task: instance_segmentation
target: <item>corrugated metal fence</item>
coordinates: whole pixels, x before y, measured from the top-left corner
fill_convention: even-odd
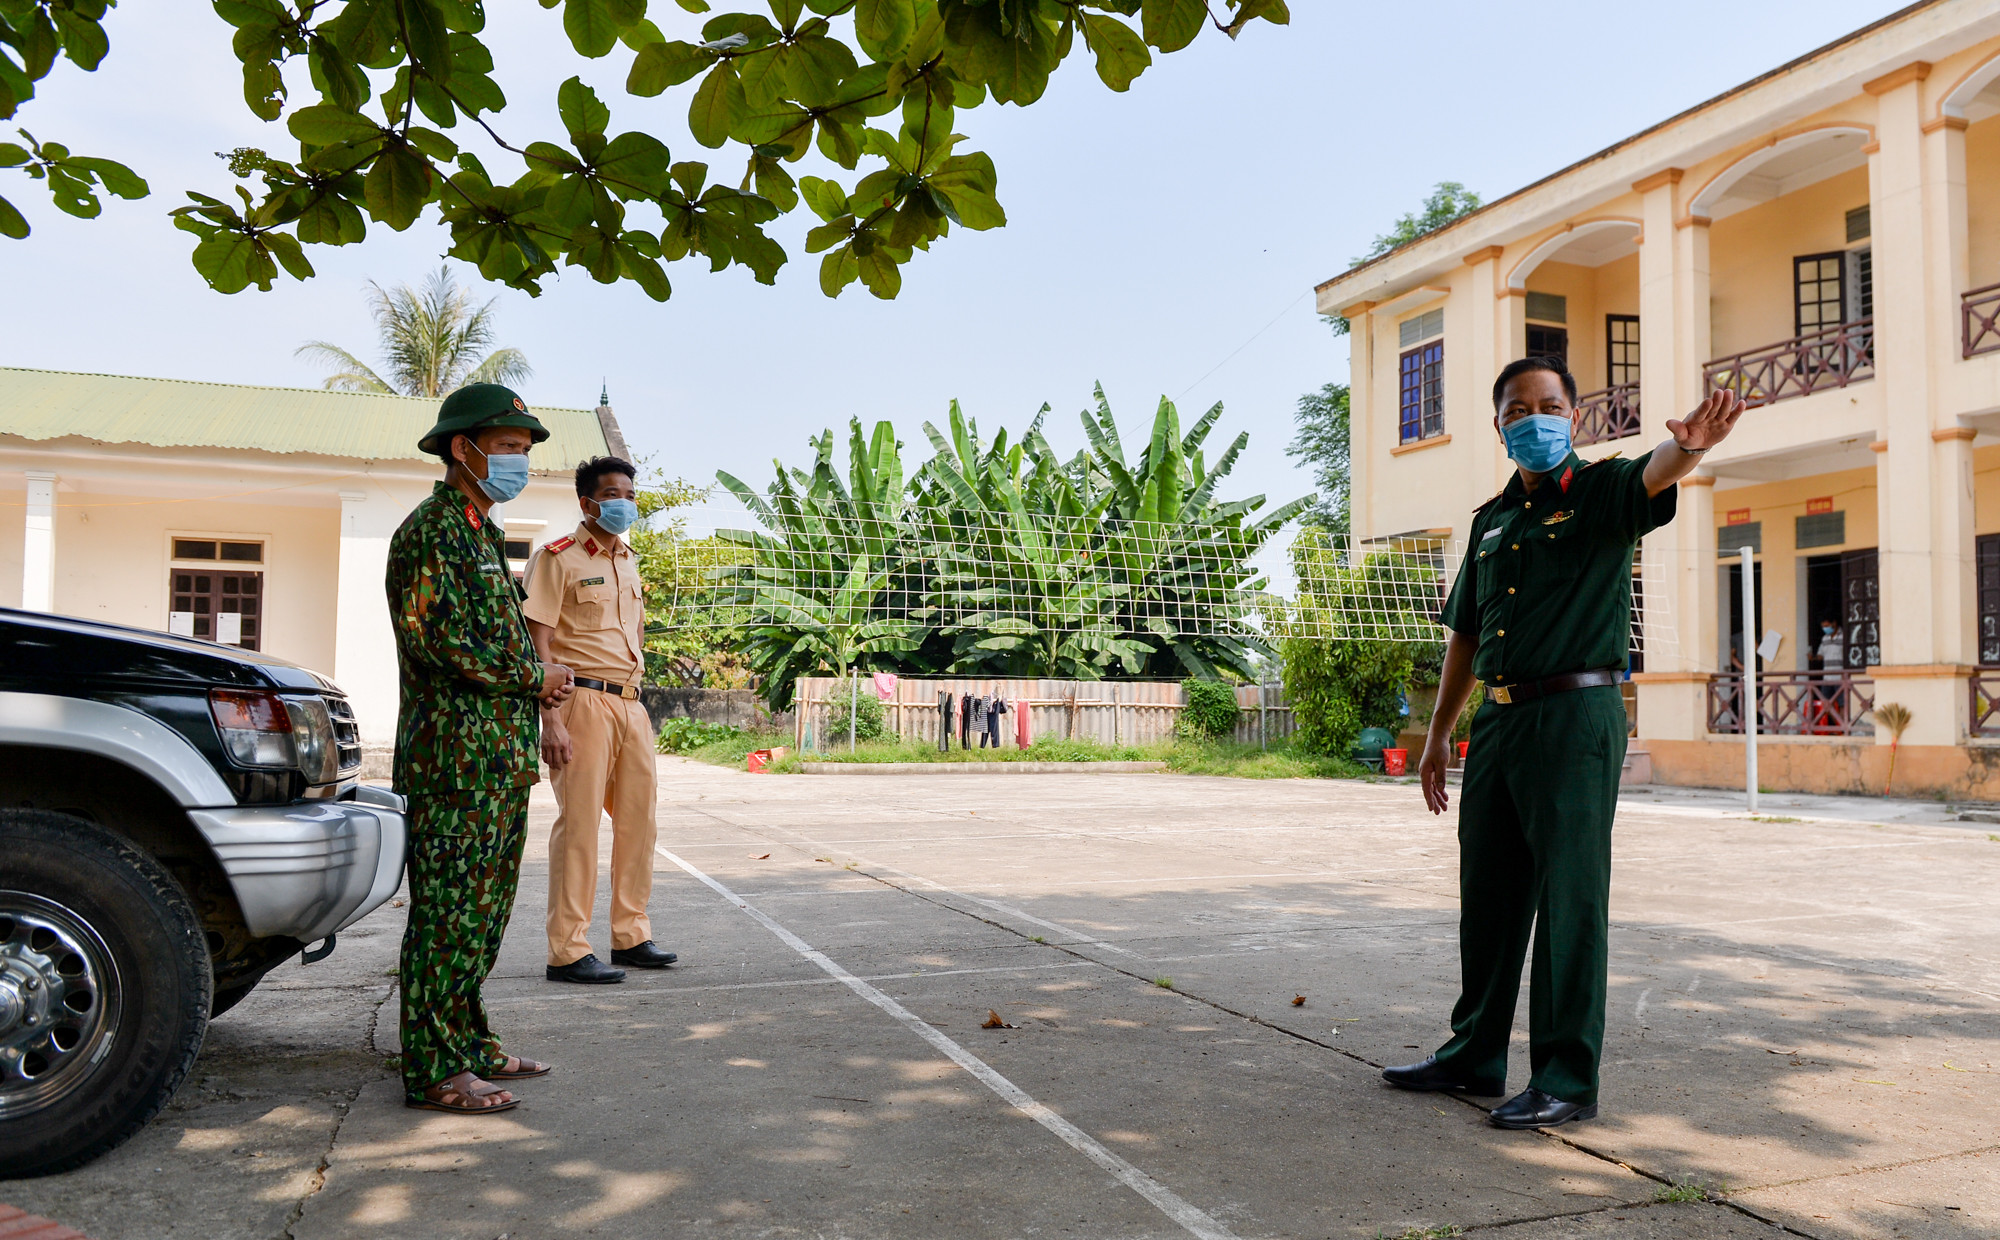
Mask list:
[[[936,745],[940,735],[940,694],[999,697],[1007,701],[1010,712],[1025,708],[1029,714],[1031,740],[1055,738],[1093,740],[1107,745],[1140,744],[1171,739],[1176,717],[1185,704],[1180,681],[1085,681],[1048,679],[906,678],[898,678],[891,697],[883,703],[887,727],[905,739]],[[1261,688],[1248,684],[1234,689],[1240,710],[1234,740],[1248,745],[1290,736],[1295,722],[1279,685]],[[833,709],[845,706],[850,682],[832,677],[801,677],[795,691],[795,741],[803,750],[809,733],[815,741],[824,736]],[[1003,746],[1014,747],[1016,732],[1014,715],[1002,716]],[[872,677],[862,675],[860,694],[875,694]]]

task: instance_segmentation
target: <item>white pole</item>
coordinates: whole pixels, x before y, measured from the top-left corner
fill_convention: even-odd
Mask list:
[[[1755,813],[1758,808],[1758,740],[1760,705],[1756,647],[1750,641],[1756,621],[1753,547],[1746,545],[1740,548],[1742,579],[1741,585],[1743,684],[1742,692],[1744,728],[1746,743],[1746,790],[1748,812]]]
[[[856,742],[858,734],[858,673],[850,668],[850,755],[854,754],[856,750]]]

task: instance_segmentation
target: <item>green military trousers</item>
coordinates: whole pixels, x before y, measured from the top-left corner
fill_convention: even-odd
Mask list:
[[[1606,1001],[1611,832],[1627,736],[1627,718],[1617,686],[1595,686],[1510,705],[1487,702],[1474,718],[1462,788],[1458,829],[1461,855],[1461,994],[1451,1016],[1453,1034],[1436,1058],[1494,1094],[1505,1093],[1506,1062],[1523,961],[1533,931],[1529,1013],[1531,1086],[1566,1102],[1596,1103]]]
[[[413,794],[410,798],[409,912],[400,961],[402,1063],[407,1096],[415,1100],[428,1087],[467,1070],[480,1074],[503,1066],[505,1057],[489,1026],[481,988],[495,961],[516,895],[525,834],[529,787]]]

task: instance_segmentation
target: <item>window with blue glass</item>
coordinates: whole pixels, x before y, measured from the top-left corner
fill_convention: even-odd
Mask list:
[[[1443,340],[1433,340],[1401,353],[1399,362],[1400,374],[1400,441],[1405,444],[1441,435],[1444,431],[1443,370]]]

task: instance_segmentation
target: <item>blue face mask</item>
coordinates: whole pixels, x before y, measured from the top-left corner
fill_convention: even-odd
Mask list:
[[[1543,473],[1551,471],[1567,459],[1571,451],[1571,419],[1566,416],[1547,414],[1530,414],[1504,426],[1502,432],[1509,458],[1530,472]]]
[[[599,510],[594,522],[608,534],[622,535],[635,524],[639,514],[636,501],[628,499],[609,499],[594,502]]]
[[[468,440],[474,451],[485,457],[487,464],[487,477],[477,480],[478,487],[495,503],[505,503],[521,493],[529,481],[529,464],[526,454],[487,455]]]

